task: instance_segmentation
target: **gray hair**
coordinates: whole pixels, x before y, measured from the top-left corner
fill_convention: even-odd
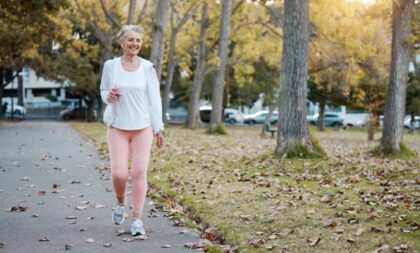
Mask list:
[[[131,31],[135,32],[139,34],[141,38],[143,38],[144,30],[140,25],[123,25],[121,29],[120,30],[117,35],[121,42],[122,41],[126,39],[129,32]]]

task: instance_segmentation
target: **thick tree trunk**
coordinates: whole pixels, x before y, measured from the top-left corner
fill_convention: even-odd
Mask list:
[[[127,24],[134,24],[135,14],[136,4],[137,0],[130,0],[130,2],[128,14]]]
[[[157,73],[158,79],[161,80],[162,68],[162,60],[164,51],[165,43],[166,26],[167,20],[167,12],[169,9],[170,0],[159,0],[157,6],[153,22],[152,33],[152,45],[151,50],[150,61],[153,63]]]
[[[223,0],[222,13],[220,25],[220,37],[219,44],[218,55],[220,62],[214,83],[212,95],[212,108],[210,126],[210,132],[215,132],[218,126],[218,125],[222,124],[223,96],[223,91],[225,78],[225,74],[227,59],[227,52],[228,40],[230,29],[229,30],[232,4],[231,0]]]
[[[288,0],[284,2],[284,25],[283,29],[284,33],[281,78],[279,101],[279,120],[276,153],[281,155],[290,147],[301,145],[307,146],[309,150],[313,150],[312,144],[309,137],[306,116],[307,80],[308,70],[308,52],[309,18],[309,0]]]
[[[326,106],[325,101],[322,101],[320,104],[320,109],[318,118],[317,125],[319,131],[325,131],[325,108]]]
[[[199,102],[202,84],[204,78],[205,62],[206,52],[205,37],[206,31],[208,24],[208,4],[204,3],[202,8],[202,12],[200,28],[199,43],[198,49],[197,64],[194,72],[194,76],[192,92],[190,98],[188,109],[187,126],[188,128],[193,129],[197,126],[197,122],[200,120],[199,113]]]
[[[410,43],[411,25],[413,4],[414,0],[393,0],[392,41],[392,47],[391,70],[386,101],[385,105],[383,133],[381,141],[381,149],[393,152],[400,152],[401,150],[400,146],[402,141],[403,129],[403,122],[405,111],[405,105],[408,75],[408,71],[410,56]]]
[[[175,68],[176,64],[176,60],[174,58],[176,42],[177,31],[173,28],[172,31],[170,41],[170,45],[168,59],[167,76],[164,88],[164,94],[162,104],[163,102],[163,121],[166,123],[167,120],[165,116],[168,111],[169,107],[169,102],[170,98],[169,97],[171,89],[173,77],[173,75]]]

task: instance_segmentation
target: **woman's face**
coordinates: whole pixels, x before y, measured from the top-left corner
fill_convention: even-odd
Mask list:
[[[141,48],[142,40],[141,35],[133,31],[130,31],[127,35],[127,37],[122,41],[121,46],[124,52],[124,54],[133,55],[137,55],[139,52]]]

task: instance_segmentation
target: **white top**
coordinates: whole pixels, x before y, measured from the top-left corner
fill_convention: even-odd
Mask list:
[[[163,130],[164,126],[162,120],[162,108],[159,84],[156,72],[151,62],[139,57],[140,65],[135,71],[128,71],[123,68],[121,62],[121,57],[108,60],[104,63],[100,87],[102,100],[107,106],[104,112],[103,119],[106,125],[125,130],[134,130],[143,129],[151,125],[155,134]],[[118,101],[114,103],[110,103],[107,99],[109,93],[113,87],[119,87],[121,96]]]

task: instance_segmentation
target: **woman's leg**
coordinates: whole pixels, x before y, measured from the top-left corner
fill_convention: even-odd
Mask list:
[[[112,179],[117,199],[120,204],[125,204],[125,200],[126,186],[128,178],[128,167],[129,145],[129,133],[112,127],[108,127],[107,136],[108,149],[110,154],[111,172]]]
[[[151,147],[153,140],[153,134],[151,126],[137,131],[133,137],[131,141],[132,159],[131,178],[132,182],[132,190],[133,218],[141,218],[142,213],[147,191],[147,170],[150,154]]]

